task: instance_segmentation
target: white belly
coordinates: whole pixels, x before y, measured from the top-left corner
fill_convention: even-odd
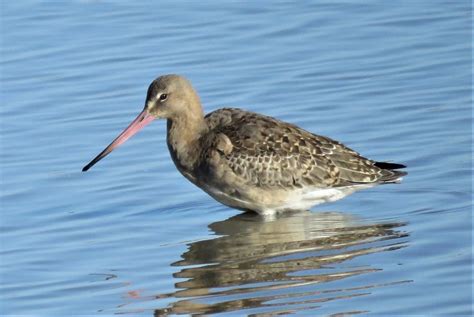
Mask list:
[[[273,214],[286,211],[295,210],[307,210],[316,205],[327,202],[338,200],[358,190],[374,186],[375,185],[356,185],[352,186],[329,188],[307,188],[288,191],[278,190],[273,191],[267,190],[258,193],[252,197],[236,197],[214,187],[203,187],[203,189],[216,200],[228,206],[242,210],[251,210],[261,214]]]

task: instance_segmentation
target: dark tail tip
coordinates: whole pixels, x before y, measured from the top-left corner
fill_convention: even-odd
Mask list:
[[[406,166],[402,164],[393,163],[383,162],[375,162],[375,166],[380,168],[383,169],[393,170],[398,169],[406,168]]]

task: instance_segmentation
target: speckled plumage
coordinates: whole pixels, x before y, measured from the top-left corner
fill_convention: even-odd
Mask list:
[[[165,75],[154,80],[148,90],[145,108],[136,120],[149,117],[164,118],[168,120],[167,137],[168,147],[173,161],[180,172],[188,179],[220,202],[238,209],[255,211],[259,213],[271,213],[280,211],[307,208],[317,204],[342,198],[356,190],[384,183],[396,182],[407,173],[395,170],[405,166],[370,160],[340,143],[327,137],[316,135],[293,125],[274,118],[236,108],[225,108],[214,111],[205,116],[197,94],[185,78],[177,75]],[[88,169],[113,149],[118,141],[115,141],[83,169]]]
[[[264,115],[233,108],[223,108],[208,114],[205,118],[206,131],[202,133],[199,159],[191,173],[195,177],[191,180],[219,201],[239,209],[251,209],[261,213],[268,213],[300,208],[308,208],[313,205],[342,198],[356,190],[382,183],[395,182],[406,173],[392,169],[403,167],[397,164],[381,163],[364,158],[358,153],[338,142],[329,138],[313,134],[294,125]],[[380,168],[385,164],[386,168]]]
[[[367,159],[340,143],[329,138],[313,134],[294,125],[266,116],[255,113],[233,108],[223,108],[206,115],[205,120],[210,132],[205,137],[216,135],[226,140],[229,145],[226,152],[218,151],[233,172],[243,178],[250,184],[261,187],[291,187],[300,188],[306,186],[335,187],[365,183],[384,182],[394,181],[405,173],[402,172],[379,168],[374,161]],[[213,148],[207,148],[206,151],[213,151]]]

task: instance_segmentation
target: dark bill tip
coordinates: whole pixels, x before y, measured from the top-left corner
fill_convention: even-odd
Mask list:
[[[113,147],[113,143],[110,145],[85,166],[83,167],[82,172],[86,172],[87,171],[99,161],[106,156],[112,151]]]
[[[88,164],[82,168],[82,172],[86,172],[87,171],[93,166],[92,162]]]
[[[148,113],[145,108],[132,122],[121,134],[87,165],[83,167],[82,172],[86,172],[99,161],[110,153],[116,148],[122,144],[150,122],[156,118]]]

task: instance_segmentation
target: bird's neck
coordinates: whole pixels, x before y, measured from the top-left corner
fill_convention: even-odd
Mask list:
[[[205,123],[204,117],[202,112],[192,115],[188,115],[172,119],[168,119],[167,124],[167,143],[172,158],[175,164],[181,172],[192,172],[198,162],[201,152],[200,140],[207,127]]]

